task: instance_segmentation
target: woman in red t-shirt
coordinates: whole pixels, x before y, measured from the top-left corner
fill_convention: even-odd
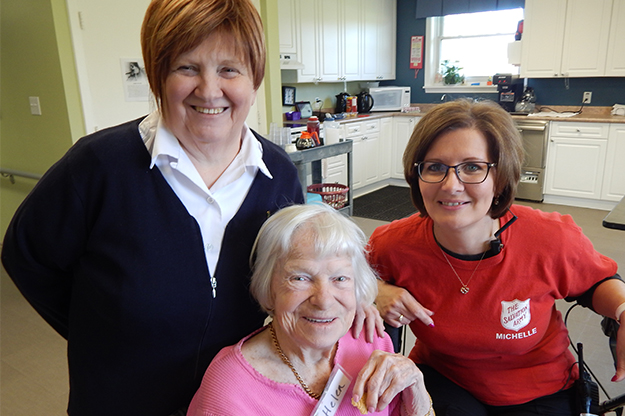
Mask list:
[[[378,228],[370,239],[370,262],[382,277],[376,302],[382,316],[391,326],[409,325],[418,339],[410,356],[422,369],[437,415],[570,415],[574,413],[575,391],[573,384],[578,375],[574,357],[568,350],[567,330],[555,305],[555,299],[577,300],[600,314],[617,319],[625,319],[625,284],[617,273],[617,263],[594,250],[591,243],[570,217],[511,204],[515,196],[524,154],[520,136],[510,115],[493,102],[461,100],[443,104],[428,112],[416,126],[404,154],[404,175],[411,189],[411,198],[420,213]],[[625,329],[620,328],[617,343],[618,367],[613,381],[625,380]]]

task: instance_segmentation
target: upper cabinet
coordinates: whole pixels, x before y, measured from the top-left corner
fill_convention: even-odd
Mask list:
[[[390,79],[395,79],[396,0],[279,0],[280,34],[281,54],[294,53],[304,67],[297,70],[296,75],[291,73],[286,76],[290,82],[333,82]],[[295,52],[291,47],[291,33],[297,38]]]
[[[362,7],[364,27],[362,36],[363,42],[363,47],[361,73],[361,80],[384,80],[395,79],[396,47],[396,0],[364,0]]]
[[[625,66],[622,51],[625,44],[622,27],[625,22],[622,11],[612,16],[613,7],[617,10],[623,9],[625,0],[554,0],[550,1],[536,0],[526,0],[521,65],[521,77],[528,78],[567,77],[597,77],[618,75],[608,66],[615,66],[625,72]]]
[[[606,65],[606,76],[625,76],[625,0],[614,0],[612,14],[612,18],[610,26],[610,32]]]
[[[294,2],[287,0],[279,0],[279,30],[280,54],[297,54],[296,11]]]

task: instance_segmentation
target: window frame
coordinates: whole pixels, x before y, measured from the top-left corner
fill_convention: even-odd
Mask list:
[[[472,86],[468,84],[454,85],[447,85],[440,83],[436,83],[436,76],[439,71],[440,63],[439,53],[443,27],[443,16],[426,18],[425,55],[424,63],[425,65],[424,84],[423,88],[426,93],[497,93],[497,87],[494,85],[486,85]]]

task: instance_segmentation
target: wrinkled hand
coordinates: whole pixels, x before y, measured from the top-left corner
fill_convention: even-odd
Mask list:
[[[397,328],[410,323],[416,319],[418,319],[426,325],[433,327],[434,323],[431,317],[434,312],[422,306],[406,289],[382,282],[378,283],[378,295],[376,299],[376,305],[383,319],[389,324]]]
[[[357,308],[352,328],[352,336],[356,339],[358,339],[364,326],[365,329],[365,336],[368,343],[372,343],[376,332],[379,337],[384,337],[385,331],[384,324],[379,312],[375,306],[376,305],[371,305],[365,306],[361,305]]]
[[[617,361],[617,365],[616,372],[612,380],[613,382],[617,382],[625,380],[625,320],[621,318],[620,328],[617,333],[616,353]]]
[[[397,394],[402,394],[402,400],[408,414],[423,415],[427,413],[430,407],[430,400],[423,381],[423,375],[413,361],[402,355],[377,350],[372,353],[369,359],[356,378],[354,385],[352,399],[357,402],[367,392],[366,405],[369,413],[382,411],[390,404]]]

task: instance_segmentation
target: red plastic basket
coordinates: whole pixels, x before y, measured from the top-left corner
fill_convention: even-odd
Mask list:
[[[322,201],[336,209],[344,208],[348,200],[347,193],[350,191],[348,186],[336,183],[331,184],[329,183],[323,183],[321,184],[313,184],[308,186],[307,190],[309,193],[313,193],[321,195]]]

